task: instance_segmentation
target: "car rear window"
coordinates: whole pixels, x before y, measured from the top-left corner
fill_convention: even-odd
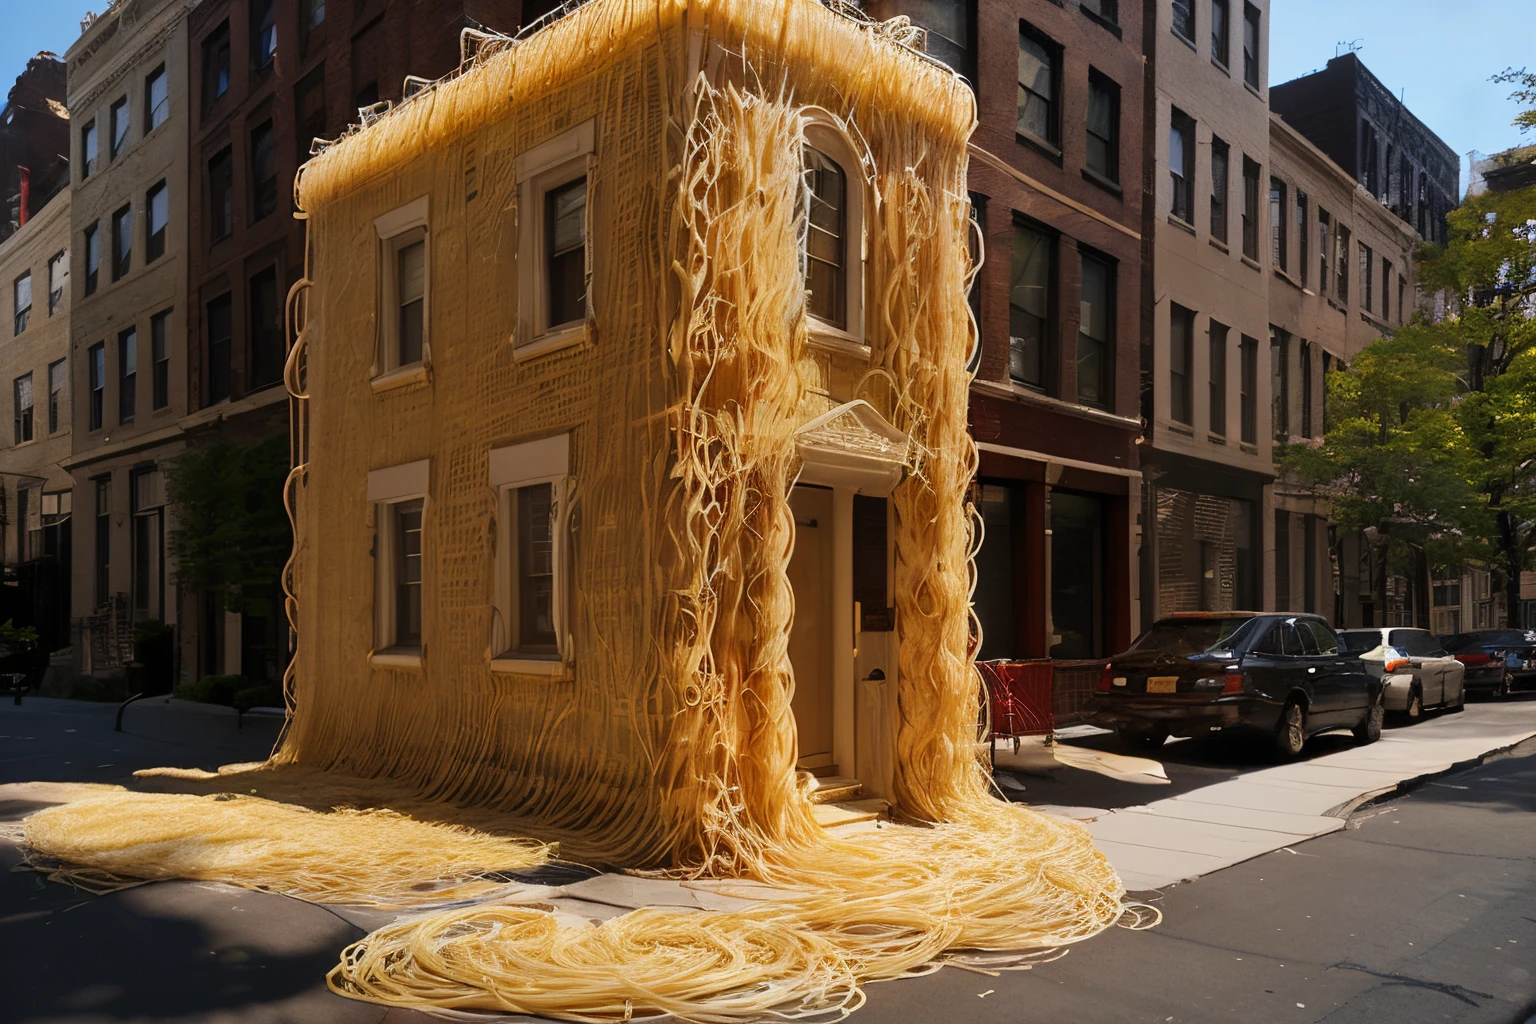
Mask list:
[[[1373,630],[1365,632],[1342,632],[1338,634],[1346,652],[1357,654],[1368,652],[1381,644],[1381,634],[1377,631]]]
[[[1489,645],[1521,645],[1536,642],[1536,633],[1517,630],[1490,630],[1469,635],[1473,642]]]
[[[1185,656],[1202,653],[1216,648],[1251,620],[1235,618],[1198,618],[1162,620],[1154,623],[1131,649],[1141,653],[1166,654]]]

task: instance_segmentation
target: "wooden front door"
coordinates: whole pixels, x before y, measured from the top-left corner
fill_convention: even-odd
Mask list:
[[[833,494],[830,489],[797,485],[789,498],[795,521],[795,542],[788,573],[795,600],[795,611],[789,643],[789,653],[795,681],[792,704],[798,734],[799,752],[798,767],[810,770],[835,768],[833,703],[834,643],[832,607],[833,567]]]

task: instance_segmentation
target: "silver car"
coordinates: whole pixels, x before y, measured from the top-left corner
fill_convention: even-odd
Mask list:
[[[1464,682],[1465,666],[1443,648],[1438,638],[1427,630],[1411,628],[1366,628],[1339,631],[1339,638],[1348,651],[1358,655],[1372,673],[1384,680],[1386,710],[1404,715],[1411,721],[1418,720],[1426,708],[1437,707],[1453,711],[1461,711],[1465,702]]]

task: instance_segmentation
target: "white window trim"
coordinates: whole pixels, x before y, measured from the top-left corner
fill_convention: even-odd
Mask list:
[[[868,236],[865,229],[868,194],[864,171],[864,162],[838,119],[828,111],[813,107],[806,110],[805,144],[825,154],[843,168],[847,190],[847,223],[845,283],[847,329],[841,329],[808,313],[807,322],[811,342],[824,348],[869,358],[872,354],[865,331],[864,267],[868,257]],[[801,258],[803,269],[805,256],[802,251]]]
[[[375,527],[374,563],[374,649],[370,651],[368,659],[371,665],[378,667],[421,669],[427,645],[424,635],[420,648],[400,648],[394,645],[394,553],[393,506],[418,499],[423,499],[423,592],[427,586],[427,517],[429,505],[430,459],[370,471],[367,482],[367,499],[372,510]],[[423,626],[425,626],[425,601],[423,601]]]
[[[493,652],[490,667],[493,672],[567,677],[573,658],[568,610],[570,588],[569,544],[569,484],[570,434],[562,434],[534,441],[490,450],[488,480],[497,496],[498,527],[495,554],[495,607],[489,648]],[[517,488],[545,483],[551,484],[554,504],[552,609],[558,653],[546,656],[526,654],[514,649],[514,624],[517,620],[517,592],[513,578],[517,551],[516,520],[512,497]]]
[[[424,195],[373,220],[377,241],[378,274],[375,353],[371,373],[374,390],[380,391],[429,380],[431,361],[432,251],[429,221],[430,197]],[[395,354],[398,350],[398,273],[395,254],[404,245],[415,241],[418,231],[424,244],[422,357],[420,361],[401,365],[395,362]]]
[[[518,318],[513,340],[516,361],[579,344],[587,339],[587,325],[593,318],[594,239],[593,224],[593,173],[595,166],[595,119],[590,119],[516,156],[515,169],[518,191]],[[585,243],[586,312],[584,320],[564,325],[548,324],[547,265],[543,257],[545,234],[545,194],[584,175],[588,182]]]

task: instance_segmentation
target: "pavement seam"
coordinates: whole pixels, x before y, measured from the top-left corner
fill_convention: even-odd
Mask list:
[[[1444,769],[1401,781],[1395,785],[1360,795],[1325,812],[1323,816],[1338,817],[1346,820],[1359,811],[1409,793],[1436,779],[1482,765],[1492,758],[1510,751],[1536,737],[1532,734],[1501,747],[1487,751],[1475,757],[1456,762]]]

